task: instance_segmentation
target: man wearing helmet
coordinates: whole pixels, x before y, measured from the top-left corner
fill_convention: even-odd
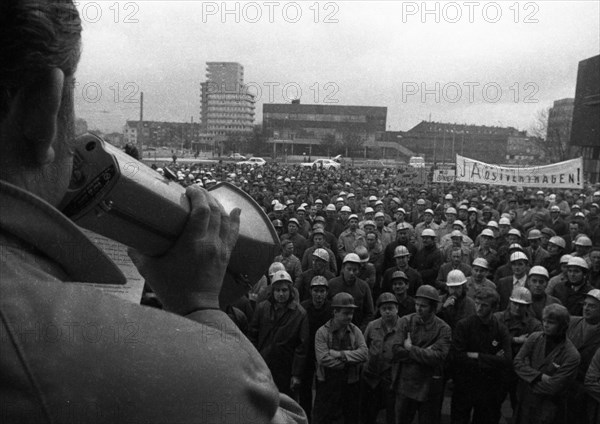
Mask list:
[[[422,284],[422,278],[419,272],[409,266],[410,253],[408,247],[400,245],[395,248],[394,253],[395,266],[386,269],[383,275],[381,287],[381,292],[388,292],[392,291],[391,284],[391,277],[395,271],[403,271],[409,279],[408,295],[414,296],[418,287]]]
[[[509,305],[506,310],[496,312],[495,317],[507,327],[512,338],[512,356],[514,357],[518,352],[527,339],[533,332],[542,330],[541,322],[534,317],[531,309],[532,299],[531,292],[525,287],[516,287],[511,295]],[[511,369],[508,385],[508,390],[513,414],[516,410],[517,404],[517,395],[516,391],[518,379],[516,375]]]
[[[472,264],[472,275],[467,278],[466,286],[467,292],[467,297],[474,298],[476,293],[483,287],[488,287],[496,290],[496,285],[491,281],[487,277],[489,271],[489,267],[487,262],[484,258],[478,257],[480,258],[475,258]]]
[[[401,363],[396,377],[397,381],[396,413],[398,422],[409,423],[413,421],[415,415],[418,414],[420,423],[439,423],[443,396],[444,378],[443,374],[444,364],[451,345],[451,328],[435,314],[440,300],[438,292],[432,285],[422,285],[417,291],[415,298],[416,312],[400,318],[400,327],[402,344],[395,348],[395,357]]]
[[[513,275],[499,279],[497,285],[497,290],[500,296],[500,304],[499,306],[500,310],[504,310],[508,305],[510,295],[515,287],[523,287],[526,285],[529,259],[525,253],[521,251],[515,251],[510,256],[510,262]]]
[[[398,300],[394,294],[386,292],[378,296],[377,306],[380,317],[369,323],[364,334],[366,343],[369,349],[369,359],[363,370],[362,378],[361,413],[364,424],[375,424],[380,410],[386,408],[386,422],[395,424],[394,408],[395,404],[395,395],[392,385],[392,380],[398,365],[397,361],[393,361],[395,346],[402,343],[401,335],[398,324],[400,320],[398,313]]]
[[[426,227],[421,234],[422,244],[422,248],[418,250],[413,260],[413,264],[416,269],[421,275],[424,284],[435,285],[435,280],[442,264],[443,263],[441,251],[436,247],[436,234],[434,230]]]
[[[527,287],[531,290],[532,300],[531,308],[535,318],[541,321],[542,317],[542,312],[545,307],[551,304],[561,304],[559,299],[546,293],[546,289],[549,278],[548,270],[541,266],[533,266],[529,272],[528,276]]]
[[[462,271],[458,270],[449,271],[446,282],[447,292],[448,294],[442,299],[438,314],[450,327],[454,329],[457,323],[462,319],[476,314],[475,302],[467,295],[466,285],[467,279]]]
[[[315,345],[314,343],[317,330],[327,322],[331,318],[332,314],[331,301],[327,299],[328,285],[327,278],[320,275],[313,277],[310,283],[310,298],[302,302],[301,306],[306,310],[307,314],[309,329],[309,341],[307,359],[301,381],[299,392],[299,402],[310,420],[312,409],[312,395],[314,375],[316,368]]]
[[[563,283],[558,283],[554,288],[554,294],[569,311],[570,315],[583,316],[583,304],[588,292],[593,289],[587,280],[587,276],[589,271],[589,267],[586,261],[580,257],[572,257],[567,264],[567,281]]]
[[[258,304],[249,328],[249,338],[263,357],[272,373],[275,383],[281,392],[291,396],[299,388],[307,356],[309,328],[306,312],[296,300],[291,277],[286,271],[277,271],[272,278],[271,293],[268,299]]]
[[[311,255],[311,268],[303,272],[295,281],[295,287],[298,289],[300,302],[310,299],[310,286],[314,277],[319,276],[323,276],[328,281],[336,277],[330,270],[328,264],[331,258],[327,250],[320,248],[316,248]]]
[[[317,363],[316,395],[313,410],[313,424],[329,424],[341,419],[347,424],[359,422],[359,373],[360,369],[359,365],[368,359],[368,349],[363,334],[357,326],[352,323],[354,312],[358,309],[351,294],[344,292],[339,292],[332,299],[333,317],[318,330],[315,336],[315,352]]]
[[[350,293],[358,306],[353,315],[353,323],[362,329],[366,328],[369,321],[373,318],[374,310],[371,290],[366,282],[358,277],[361,261],[358,255],[354,253],[348,253],[343,260],[342,268],[340,276],[329,281],[329,298],[333,297],[337,294],[343,292]]]

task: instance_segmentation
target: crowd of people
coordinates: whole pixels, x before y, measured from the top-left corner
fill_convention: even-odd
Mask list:
[[[383,411],[387,423],[410,423],[417,416],[420,423],[440,423],[443,397],[451,388],[451,423],[499,423],[503,401],[509,399],[514,423],[597,423],[600,418],[598,369],[600,340],[600,191],[585,190],[525,189],[460,184],[422,187],[401,186],[402,174],[355,167],[332,171],[274,164],[259,168],[237,169],[232,163],[210,167],[197,165],[179,172],[181,183],[208,186],[226,180],[249,192],[263,208],[278,232],[282,249],[269,270],[242,301],[228,307],[239,313],[230,315],[246,332],[269,366],[279,390],[297,399],[314,423],[375,423]]]

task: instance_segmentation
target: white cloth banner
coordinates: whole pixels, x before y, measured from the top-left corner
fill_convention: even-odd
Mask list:
[[[456,155],[456,181],[475,183],[479,184],[502,185],[526,187],[548,187],[570,189],[583,189],[583,159],[579,158],[553,164],[528,167],[505,167],[486,163]]]

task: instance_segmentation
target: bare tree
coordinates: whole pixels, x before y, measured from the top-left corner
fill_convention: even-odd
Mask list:
[[[571,158],[573,153],[570,148],[569,139],[570,126],[563,125],[563,126],[554,125],[549,127],[548,123],[551,116],[551,107],[539,110],[536,114],[535,119],[530,128],[529,133],[533,136],[532,140],[536,147],[542,151],[547,161],[552,162],[559,162],[567,160]]]

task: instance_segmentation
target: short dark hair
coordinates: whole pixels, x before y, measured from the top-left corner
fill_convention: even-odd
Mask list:
[[[499,295],[496,290],[495,290],[490,287],[484,287],[475,293],[474,298],[480,300],[490,301],[492,307],[497,307],[500,301]]]
[[[74,75],[80,56],[81,32],[82,28],[79,14],[72,0],[3,0],[0,4],[0,68],[0,120],[7,114],[10,100],[21,87],[27,86],[34,82],[46,71],[53,68],[60,68],[66,76]]]

